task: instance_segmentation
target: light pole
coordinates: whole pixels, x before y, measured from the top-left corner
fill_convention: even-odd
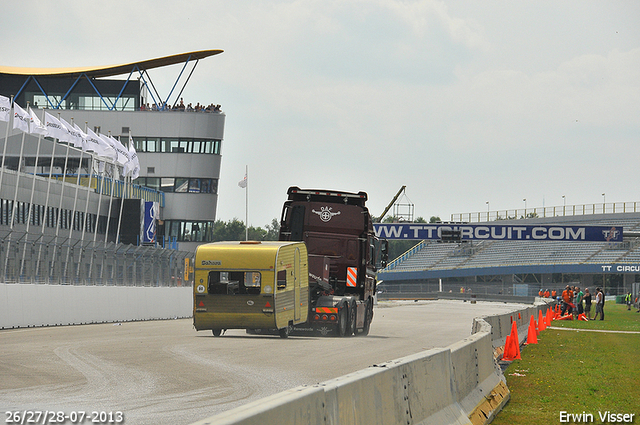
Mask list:
[[[490,208],[490,204],[489,201],[486,201],[487,209],[487,221],[489,221],[489,217],[490,211],[489,213]]]
[[[526,219],[527,209],[527,202],[526,198],[523,198],[523,200],[525,207],[524,216]]]
[[[603,201],[603,213],[607,212],[606,211],[606,197],[605,193],[602,193]]]
[[[563,201],[563,216],[566,215],[566,196],[564,195],[562,195]]]

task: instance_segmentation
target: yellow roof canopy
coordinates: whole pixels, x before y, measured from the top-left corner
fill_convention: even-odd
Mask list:
[[[221,50],[217,49],[215,50],[204,50],[167,56],[159,58],[136,62],[118,65],[91,67],[63,68],[34,68],[12,67],[0,66],[0,74],[20,76],[38,76],[61,77],[76,77],[83,73],[90,77],[99,78],[127,74],[131,72],[133,68],[137,66],[141,70],[147,70],[185,62],[192,60],[198,60],[224,52]]]

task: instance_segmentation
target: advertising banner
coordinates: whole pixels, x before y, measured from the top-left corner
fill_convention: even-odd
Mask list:
[[[434,224],[412,223],[403,224],[393,223],[382,223],[373,225],[375,233],[379,238],[391,240],[438,240],[442,238],[442,231],[460,231],[460,240],[522,240],[596,242],[621,242],[623,238],[623,227],[599,226],[526,225],[520,226],[516,225],[472,224]]]
[[[159,217],[159,206],[158,202],[146,201],[144,203],[144,211],[143,234],[143,243],[154,243],[156,240],[156,222]]]

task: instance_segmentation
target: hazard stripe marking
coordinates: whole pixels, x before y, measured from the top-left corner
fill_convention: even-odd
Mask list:
[[[333,314],[337,313],[338,308],[324,307],[316,307],[316,312],[319,313],[328,313]]]
[[[355,267],[348,267],[347,270],[347,280],[346,285],[349,287],[356,287],[357,285],[357,268]]]

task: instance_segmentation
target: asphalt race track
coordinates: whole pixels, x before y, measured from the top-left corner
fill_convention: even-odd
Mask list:
[[[473,317],[516,311],[522,304],[451,301],[397,301],[381,302],[376,306],[370,334],[366,337],[293,337],[282,339],[276,336],[249,335],[242,331],[229,331],[218,339],[208,332],[193,330],[191,319],[5,330],[0,331],[0,408],[6,421],[9,411],[17,411],[112,412],[123,411],[125,423],[131,425],[188,424],[242,404],[303,384],[313,384],[430,348],[447,346],[470,335]]]

